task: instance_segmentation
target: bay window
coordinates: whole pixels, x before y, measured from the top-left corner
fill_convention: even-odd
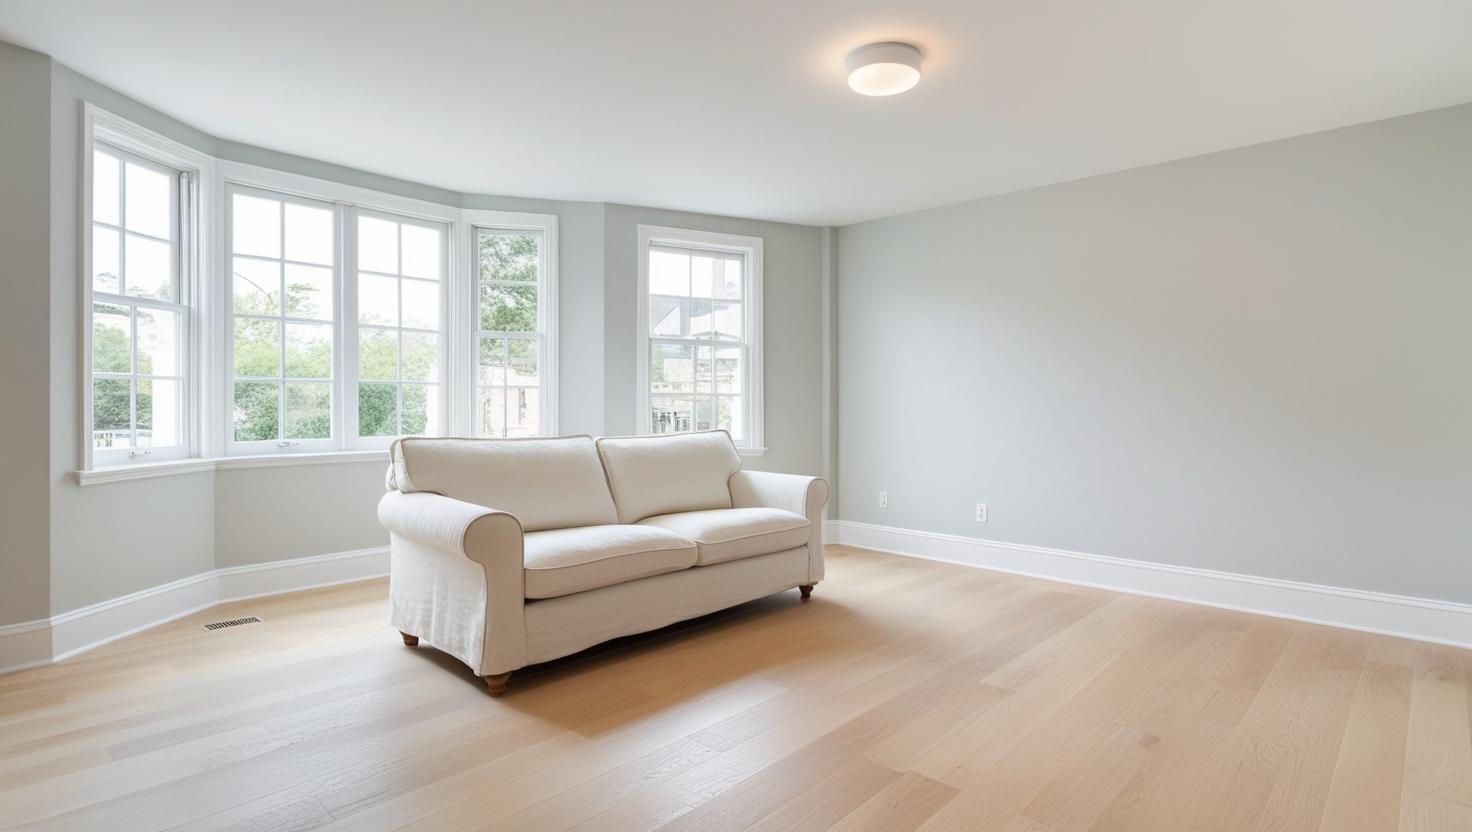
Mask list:
[[[381,453],[395,437],[406,435],[536,436],[557,431],[557,221],[553,215],[468,210],[234,162],[215,160],[89,105],[84,116],[85,137],[82,302],[84,313],[82,484],[253,462],[252,457],[330,461]]]
[[[656,434],[725,429],[744,453],[762,452],[761,351],[760,305],[762,242],[760,238],[645,226],[639,226],[638,423],[640,432]]]

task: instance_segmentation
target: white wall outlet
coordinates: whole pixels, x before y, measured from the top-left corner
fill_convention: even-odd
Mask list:
[[[986,503],[976,503],[976,521],[979,522],[984,523],[988,521],[988,509]]]
[[[879,492],[878,503],[880,509],[887,509],[888,505],[888,496],[886,491]]]

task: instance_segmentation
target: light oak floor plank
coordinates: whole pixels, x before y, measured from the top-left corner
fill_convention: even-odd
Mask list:
[[[783,594],[516,673],[506,696],[493,700],[464,666],[428,647],[407,649],[386,625],[386,581],[372,581],[226,605],[138,634],[56,665],[0,677],[0,828],[47,830],[305,831],[514,830],[601,832],[760,830],[1090,832],[1301,830],[1308,832],[1466,832],[1472,829],[1472,652],[833,546],[826,579],[807,604]],[[248,615],[264,623],[207,633],[201,623]]]

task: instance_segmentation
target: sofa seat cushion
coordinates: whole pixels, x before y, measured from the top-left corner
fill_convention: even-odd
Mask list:
[[[773,508],[733,508],[684,512],[650,517],[640,522],[640,526],[655,527],[694,541],[698,549],[697,564],[706,565],[782,551],[804,545],[808,542],[810,525],[807,519],[795,513]]]
[[[599,525],[531,532],[524,535],[525,597],[535,599],[558,597],[688,568],[696,564],[697,550],[693,542],[673,532],[650,526],[622,525]]]

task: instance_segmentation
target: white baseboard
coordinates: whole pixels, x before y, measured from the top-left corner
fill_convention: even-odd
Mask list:
[[[838,520],[825,523],[825,541],[907,556],[959,564],[1077,584],[1455,646],[1472,648],[1472,605],[1179,566],[848,521]]]
[[[374,578],[388,574],[388,547],[374,548],[218,569],[37,621],[0,627],[0,674],[62,660],[126,636],[223,603]]]

